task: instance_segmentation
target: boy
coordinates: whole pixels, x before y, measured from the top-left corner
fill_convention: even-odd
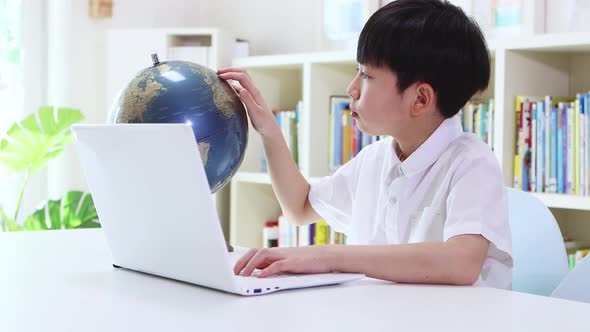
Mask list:
[[[457,112],[475,93],[487,87],[490,75],[490,63],[485,41],[477,25],[457,7],[439,0],[397,0],[383,7],[371,16],[360,34],[357,51],[358,73],[349,86],[352,116],[364,134],[392,136],[368,146],[332,175],[310,185],[300,173],[291,157],[273,115],[246,72],[240,69],[228,68],[218,71],[220,78],[240,82],[237,90],[248,111],[251,122],[262,138],[274,190],[287,220],[300,226],[324,218],[333,229],[347,234],[349,246],[312,246],[293,248],[252,249],[237,262],[234,269],[235,274],[251,275],[255,269],[262,269],[256,276],[265,277],[284,272],[301,273],[348,272],[363,273],[370,277],[398,282],[467,285],[475,284],[510,289],[512,261],[506,197],[501,171],[493,153],[486,144],[474,135],[463,132]]]

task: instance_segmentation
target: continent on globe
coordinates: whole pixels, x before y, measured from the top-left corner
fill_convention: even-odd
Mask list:
[[[110,123],[186,123],[192,127],[212,193],[217,191],[230,181],[243,160],[248,138],[248,125],[245,107],[232,87],[225,81],[219,79],[215,71],[204,66],[186,61],[171,61],[159,62],[157,56],[152,54],[153,66],[143,69],[126,83],[115,98],[109,118]]]

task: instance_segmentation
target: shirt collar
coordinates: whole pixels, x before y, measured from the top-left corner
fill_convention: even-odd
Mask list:
[[[405,176],[411,176],[425,169],[434,163],[446,149],[450,143],[462,135],[463,131],[461,123],[459,118],[455,116],[444,120],[434,132],[428,137],[424,143],[405,160],[401,162],[397,154],[398,152],[397,142],[393,140],[394,164],[400,163],[401,170]]]

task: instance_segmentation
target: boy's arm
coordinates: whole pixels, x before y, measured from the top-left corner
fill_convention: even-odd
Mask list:
[[[310,189],[310,185],[300,172],[297,166],[292,158],[278,125],[273,120],[274,125],[268,136],[263,137],[263,144],[273,189],[281,206],[283,212],[289,221],[298,225],[302,225],[309,224],[322,219],[312,207],[309,201],[308,196]]]
[[[274,248],[252,249],[237,262],[234,268],[235,274],[251,275],[255,268],[263,270],[256,276],[265,277],[283,272],[302,273],[327,273],[332,272],[361,273],[370,277],[397,282],[462,285],[471,285],[477,281],[488,252],[489,241],[481,235],[468,234],[455,236],[444,242],[428,242],[411,244],[374,246],[368,245],[357,246],[353,245],[311,246],[288,248]]]
[[[444,242],[430,242],[396,245],[372,246],[333,246],[326,249],[326,258],[333,271],[362,273],[370,277],[404,283],[417,283],[471,285],[476,282],[479,276],[488,251],[489,242],[484,236],[467,234],[456,236]]]
[[[290,222],[301,225],[315,222],[321,218],[311,206],[308,197],[310,185],[300,172],[292,157],[274,116],[246,71],[238,68],[226,68],[218,71],[219,77],[225,80],[234,80],[239,82],[241,86],[233,86],[246,106],[248,114],[254,128],[261,136],[273,188],[284,214]]]

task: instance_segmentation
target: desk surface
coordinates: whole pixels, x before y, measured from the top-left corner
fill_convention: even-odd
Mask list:
[[[0,331],[206,331],[302,331],[306,330],[333,331],[588,331],[590,324],[587,318],[590,305],[576,302],[488,288],[398,284],[369,279],[365,279],[342,285],[284,291],[257,297],[242,297],[171,280],[124,270],[116,270],[111,267],[110,256],[102,230],[79,230],[13,233],[0,233]]]

